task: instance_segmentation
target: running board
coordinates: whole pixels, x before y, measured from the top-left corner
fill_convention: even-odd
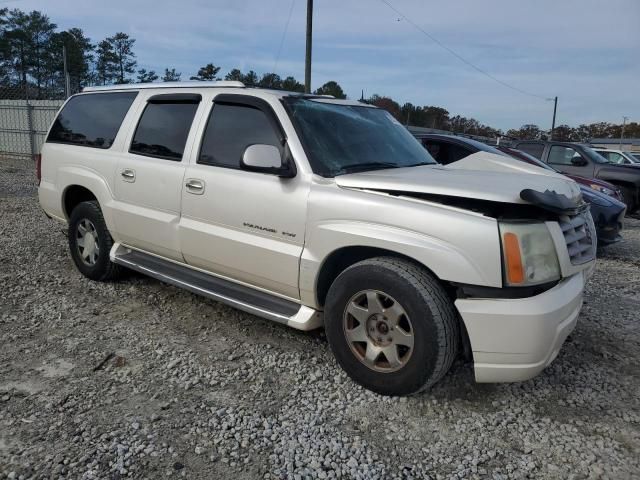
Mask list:
[[[110,257],[113,262],[164,282],[229,305],[240,310],[286,325],[296,329],[306,331],[321,327],[323,323],[320,313],[312,308],[218,277],[203,272],[178,263],[126,247],[116,242],[111,250]]]

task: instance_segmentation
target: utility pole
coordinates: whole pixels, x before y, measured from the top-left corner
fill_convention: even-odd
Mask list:
[[[555,129],[556,115],[558,98],[559,97],[555,96],[554,101],[554,106],[553,115],[552,126],[550,134],[550,140],[553,141],[554,129]]]
[[[67,53],[66,45],[63,45],[63,67],[65,87],[64,94],[67,99],[70,95],[70,77],[68,72],[68,68]]]
[[[311,68],[312,46],[312,28],[313,6],[313,0],[307,0],[307,12],[306,35],[306,44],[305,67],[305,93],[311,93]]]
[[[626,123],[629,117],[625,116],[623,116],[623,123],[622,127],[621,132],[619,147],[620,150],[623,150],[622,145]]]

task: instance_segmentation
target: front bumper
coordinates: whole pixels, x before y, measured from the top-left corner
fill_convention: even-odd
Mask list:
[[[463,320],[468,333],[474,360],[475,377],[477,382],[514,382],[527,380],[535,376],[554,360],[565,340],[575,327],[582,304],[585,273],[581,272],[563,280],[553,288],[537,296],[520,299],[458,299],[455,304]]]

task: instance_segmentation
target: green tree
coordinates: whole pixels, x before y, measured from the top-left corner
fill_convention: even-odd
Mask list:
[[[71,92],[76,92],[93,82],[92,73],[92,64],[94,60],[94,51],[95,47],[80,28],[72,28],[68,30],[56,33],[52,41],[52,51],[50,56],[55,74],[60,76],[60,80],[63,88],[64,83],[63,72],[64,63],[61,53],[63,47],[66,47],[67,57],[67,67],[70,79]]]
[[[314,94],[319,95],[331,95],[338,99],[347,99],[346,95],[341,87],[337,82],[333,81],[329,81],[316,90],[315,90]],[[398,107],[398,115],[399,113],[399,105]]]
[[[175,67],[170,70],[167,68],[165,68],[165,72],[163,78],[162,76],[162,81],[165,82],[175,82],[180,81],[181,77],[181,73],[176,71]]]
[[[49,82],[50,72],[47,68],[49,51],[52,37],[55,32],[56,25],[51,22],[47,16],[37,11],[25,13],[17,9],[9,11],[3,8],[0,23],[2,30],[2,38],[0,42],[0,50],[3,56],[1,69],[7,76],[15,78],[25,89],[30,82],[35,86],[37,96],[41,95],[43,87]]]
[[[286,91],[299,92],[304,93],[304,85],[299,82],[292,76],[287,76],[282,82],[281,88]]]
[[[116,57],[111,44],[109,41],[105,39],[98,43],[96,50],[96,58],[95,69],[96,83],[103,85],[112,84],[117,75]]]
[[[159,78],[157,74],[156,74],[154,70],[147,71],[146,69],[142,68],[143,69],[139,69],[137,73],[138,73],[137,78],[138,83],[151,83],[155,81]]]
[[[217,67],[211,63],[210,63],[199,69],[196,76],[190,77],[190,80],[205,81],[213,81],[218,80],[217,75],[220,70],[220,67]]]
[[[243,75],[241,71],[239,69],[235,68],[236,69],[232,69],[229,73],[227,73],[224,79],[228,81],[242,81],[243,79]]]
[[[130,75],[134,74],[137,63],[135,59],[135,55],[133,51],[133,46],[136,40],[129,37],[126,33],[118,32],[113,36],[106,39],[112,51],[110,58],[113,64],[112,69],[115,73],[115,84],[131,83]]]
[[[274,73],[265,73],[262,77],[258,83],[258,87],[267,88],[282,89],[282,80],[280,76]]]
[[[259,82],[258,76],[256,72],[252,70],[250,70],[247,74],[243,75],[241,80],[245,85],[250,86],[256,86],[260,83]]]
[[[541,129],[536,125],[532,124],[525,124],[519,129],[512,129],[507,131],[507,135],[515,138],[521,140],[532,140],[539,139],[543,137],[543,133]]]

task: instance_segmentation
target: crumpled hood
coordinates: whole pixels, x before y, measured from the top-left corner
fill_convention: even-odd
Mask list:
[[[550,191],[564,195],[572,200],[577,200],[580,194],[580,189],[576,183],[560,174],[531,165],[508,157],[485,152],[478,152],[447,166],[435,165],[379,170],[341,175],[334,178],[338,186],[348,188],[396,192],[409,192],[478,199],[506,203],[528,203],[519,196],[522,190],[529,189],[541,192]]]

